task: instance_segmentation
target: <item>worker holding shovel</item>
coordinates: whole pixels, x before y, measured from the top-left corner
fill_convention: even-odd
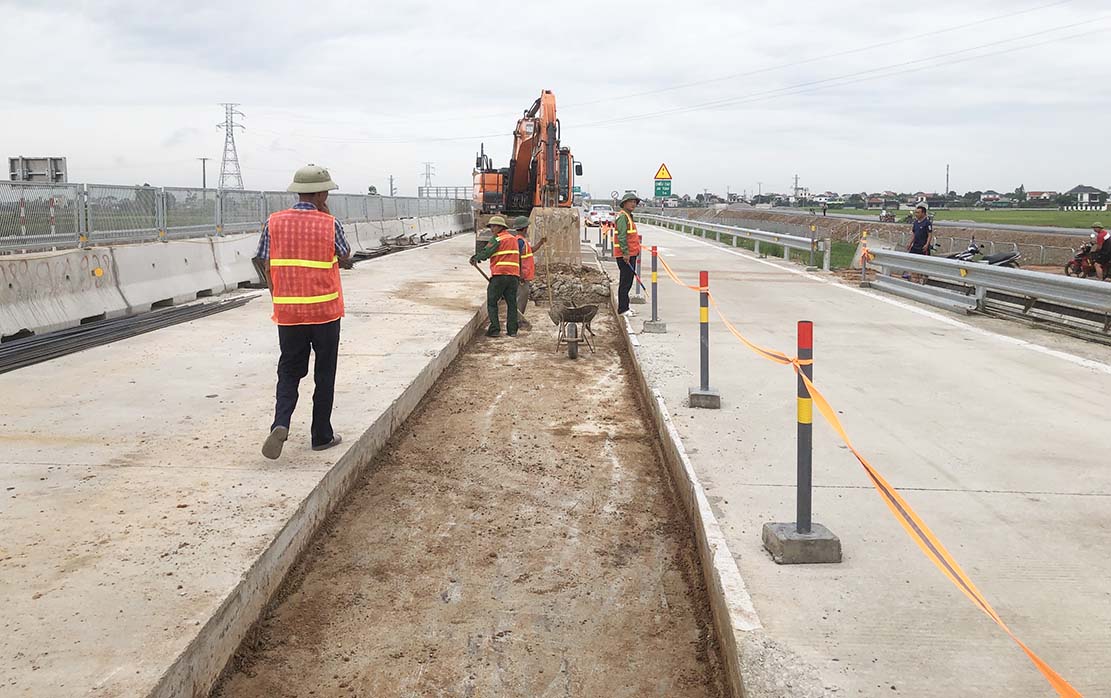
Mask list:
[[[547,238],[541,238],[534,248],[528,240],[529,217],[519,215],[514,222],[514,230],[518,239],[521,262],[520,280],[517,294],[519,323],[528,330],[529,324],[523,315],[530,297],[531,283],[535,277],[535,266],[534,253],[540,250]]]
[[[498,306],[499,301],[504,299],[507,305],[506,332],[508,336],[516,336],[518,331],[518,313],[517,298],[521,267],[521,256],[518,237],[508,230],[508,225],[503,215],[492,216],[488,224],[493,236],[487,246],[469,259],[470,263],[477,268],[478,261],[490,260],[490,273],[488,277],[487,304],[489,323],[486,337],[495,337],[501,334]]]

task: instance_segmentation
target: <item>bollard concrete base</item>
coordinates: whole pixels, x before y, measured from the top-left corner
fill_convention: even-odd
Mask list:
[[[810,266],[805,267],[805,271],[810,272],[816,272],[820,270],[820,268],[812,265]]]
[[[646,320],[643,324],[643,333],[667,333],[667,328],[665,321],[658,321]]]
[[[645,304],[648,300],[643,296],[631,296],[629,300],[631,304]]]
[[[720,393],[714,389],[701,390],[700,388],[689,388],[689,403],[692,408],[715,409],[720,409],[721,405],[721,400]]]
[[[810,534],[801,534],[796,531],[796,523],[764,523],[762,534],[763,545],[777,564],[805,564],[838,563],[842,562],[842,550],[839,538],[821,524],[812,523]]]

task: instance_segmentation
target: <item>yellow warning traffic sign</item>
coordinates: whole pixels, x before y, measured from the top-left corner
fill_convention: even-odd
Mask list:
[[[654,179],[659,180],[671,180],[672,177],[666,165],[666,164],[661,163],[660,167],[655,175]]]

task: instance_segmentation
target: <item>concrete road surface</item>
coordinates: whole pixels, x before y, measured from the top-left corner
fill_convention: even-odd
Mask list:
[[[808,275],[797,266],[753,256],[687,235],[642,225],[648,245],[656,244],[686,283],[696,284],[698,270],[709,270],[711,289],[727,316],[756,343],[794,354],[797,320],[815,321],[815,382],[837,408],[856,445],[926,520],[1014,632],[1089,698],[1111,696],[1111,470],[1105,458],[1107,397],[1111,392],[1111,350],[994,321],[960,319],[841,284],[828,275]],[[898,525],[849,452],[815,413],[814,519],[830,528],[844,542],[843,564],[778,567],[761,548],[760,531],[765,522],[794,520],[796,403],[794,372],[761,358],[735,340],[711,314],[711,385],[722,393],[721,411],[687,408],[687,391],[698,377],[697,295],[668,281],[661,272],[660,304],[668,335],[640,334],[650,380],[663,392],[685,444],[719,514],[762,621],[770,633],[796,649],[840,695],[981,696],[1051,696],[1052,690],[1012,641],[929,562]],[[637,331],[650,306],[638,306]]]

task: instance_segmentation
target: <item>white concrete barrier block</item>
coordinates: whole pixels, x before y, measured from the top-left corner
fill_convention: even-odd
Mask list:
[[[211,243],[217,271],[226,291],[235,290],[245,283],[263,284],[251,260],[257,250],[260,234],[244,234],[212,239]]]
[[[199,239],[112,247],[112,254],[116,267],[120,292],[127,303],[129,312],[144,312],[156,305],[168,305],[188,302],[200,297],[224,292],[225,284],[217,271],[212,243],[207,239]]]
[[[0,336],[10,336],[25,331],[42,333],[79,325],[83,319],[119,317],[127,313],[127,304],[117,288],[117,280],[110,249],[97,247],[79,250],[0,256]]]

